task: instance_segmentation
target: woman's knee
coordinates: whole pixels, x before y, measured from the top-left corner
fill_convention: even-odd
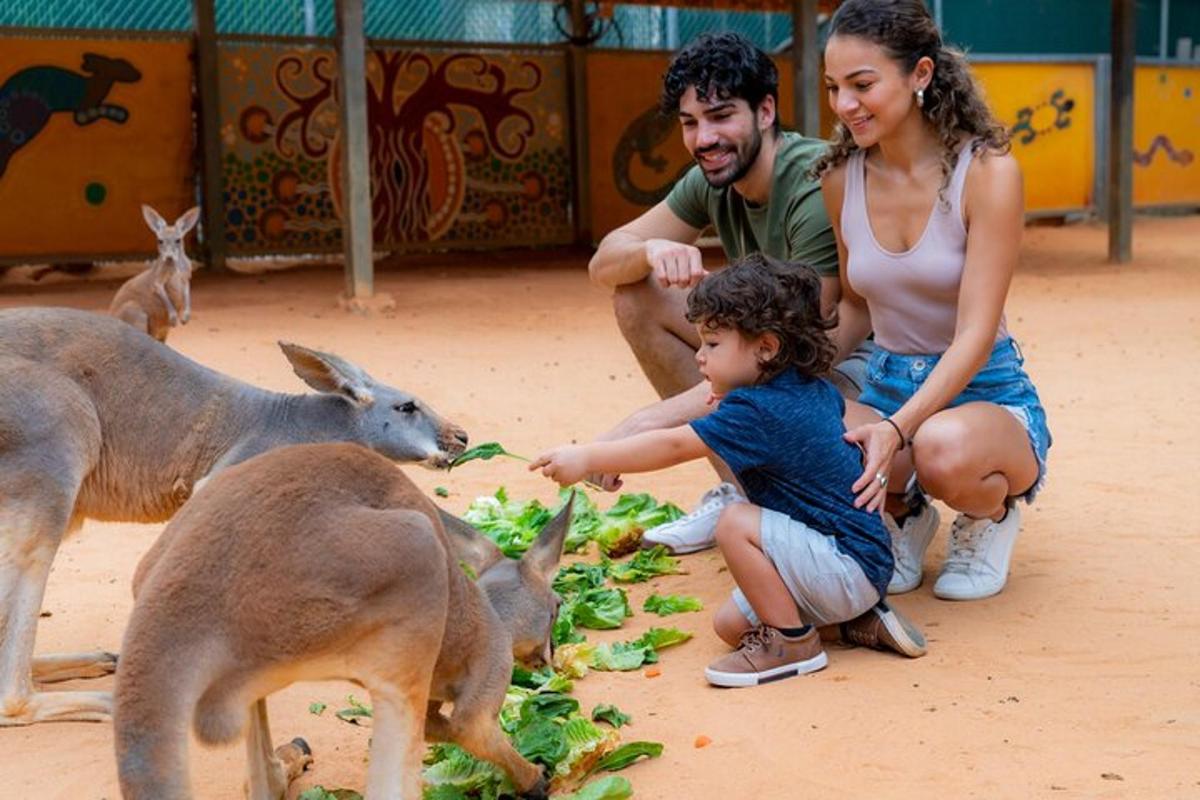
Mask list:
[[[716,525],[716,539],[718,546],[724,549],[746,542],[757,543],[762,511],[750,503],[738,502],[726,506],[721,512]]]
[[[957,417],[935,415],[920,427],[913,438],[913,450],[914,462],[920,483],[936,497],[947,499],[970,473],[969,466],[969,437],[973,434],[968,426]]]

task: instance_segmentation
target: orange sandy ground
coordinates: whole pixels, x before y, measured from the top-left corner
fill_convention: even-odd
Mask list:
[[[1200,797],[1200,503],[1196,486],[1200,465],[1200,369],[1200,217],[1138,220],[1133,264],[1116,268],[1105,263],[1105,231],[1095,226],[1029,229],[1007,314],[1050,414],[1054,436],[1048,488],[1026,517],[1008,588],[996,598],[962,605],[938,601],[927,584],[897,602],[930,636],[929,656],[914,662],[871,651],[834,647],[824,672],[755,689],[719,690],[706,686],[701,668],[725,649],[709,631],[709,611],[669,618],[696,639],[663,655],[661,676],[595,673],[576,684],[584,708],[613,701],[635,718],[625,737],[665,742],[664,756],[625,771],[640,798],[927,797]],[[199,282],[194,291],[195,317],[170,343],[189,356],[248,381],[290,392],[301,388],[274,344],[280,338],[335,351],[360,363],[374,375],[413,391],[469,429],[474,441],[499,440],[518,453],[595,434],[653,397],[614,325],[605,293],[588,285],[582,262],[510,255],[405,266],[380,273],[378,285],[398,300],[396,312],[363,319],[335,309],[340,272],[316,270]],[[39,653],[118,647],[130,607],[130,575],[162,526],[90,523],[62,546],[51,579],[38,641]],[[0,731],[0,782],[7,797],[117,798],[111,725],[68,723]],[[269,699],[276,739],[305,735],[315,749],[317,764],[296,786],[363,786],[369,731],[333,719],[352,686],[325,683],[297,685]],[[449,487],[448,508],[461,512],[472,498],[504,484],[514,496],[552,500],[554,486],[502,458],[445,474],[408,470],[422,488]],[[712,610],[732,587],[716,553],[686,557],[687,574],[631,589],[636,616],[607,638],[631,638],[660,619],[639,611],[650,591],[697,594]],[[242,748],[192,749],[192,778],[198,798],[241,798]],[[627,487],[690,505],[713,481],[707,466],[692,464],[661,473],[629,477]],[[115,287],[94,284],[7,292],[0,305],[61,304],[100,309]],[[943,528],[927,559],[927,573],[941,562],[950,515],[943,513]],[[111,688],[112,678],[57,688]],[[318,699],[330,707],[320,718],[306,710]],[[705,749],[693,747],[701,734],[713,740]]]

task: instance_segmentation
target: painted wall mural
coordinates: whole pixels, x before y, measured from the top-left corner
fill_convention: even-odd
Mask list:
[[[1138,66],[1135,71],[1134,100],[1134,174],[1133,197],[1135,205],[1200,204],[1200,165],[1196,157],[1200,150],[1200,67],[1182,67]]]
[[[69,40],[0,37],[0,209],[0,239],[5,259],[50,255],[61,258],[154,251],[154,241],[141,220],[140,203],[150,203],[170,217],[193,204],[190,45],[189,41]]]
[[[565,57],[559,53],[526,53],[500,50],[475,53],[385,48],[369,50],[367,61],[372,219],[376,248],[394,250],[432,245],[562,244],[572,240],[570,164],[567,127]],[[332,50],[239,44],[222,46],[222,137],[229,243],[237,251],[333,250],[340,247],[341,167],[336,59]]]

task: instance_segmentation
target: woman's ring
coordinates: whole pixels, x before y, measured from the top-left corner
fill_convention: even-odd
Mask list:
[[[881,487],[886,487],[888,480],[888,476],[881,472],[877,472],[875,476]]]

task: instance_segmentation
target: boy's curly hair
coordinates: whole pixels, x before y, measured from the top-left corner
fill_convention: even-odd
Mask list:
[[[811,377],[824,375],[831,367],[837,349],[826,332],[836,326],[836,319],[823,317],[821,311],[821,281],[810,266],[797,262],[784,262],[760,253],[753,253],[706,277],[688,295],[687,320],[710,329],[732,328],[748,339],[768,332],[778,337],[781,347],[775,357],[761,364],[760,382],[768,381],[791,367]]]
[[[765,97],[771,96],[778,105],[778,70],[769,56],[740,34],[729,32],[702,34],[673,57],[663,77],[663,87],[660,99],[661,114],[673,117],[679,113],[679,102],[689,87],[694,87],[700,100],[706,102],[731,98],[745,100],[752,109],[757,109]],[[777,133],[780,126],[777,113],[774,128]]]

